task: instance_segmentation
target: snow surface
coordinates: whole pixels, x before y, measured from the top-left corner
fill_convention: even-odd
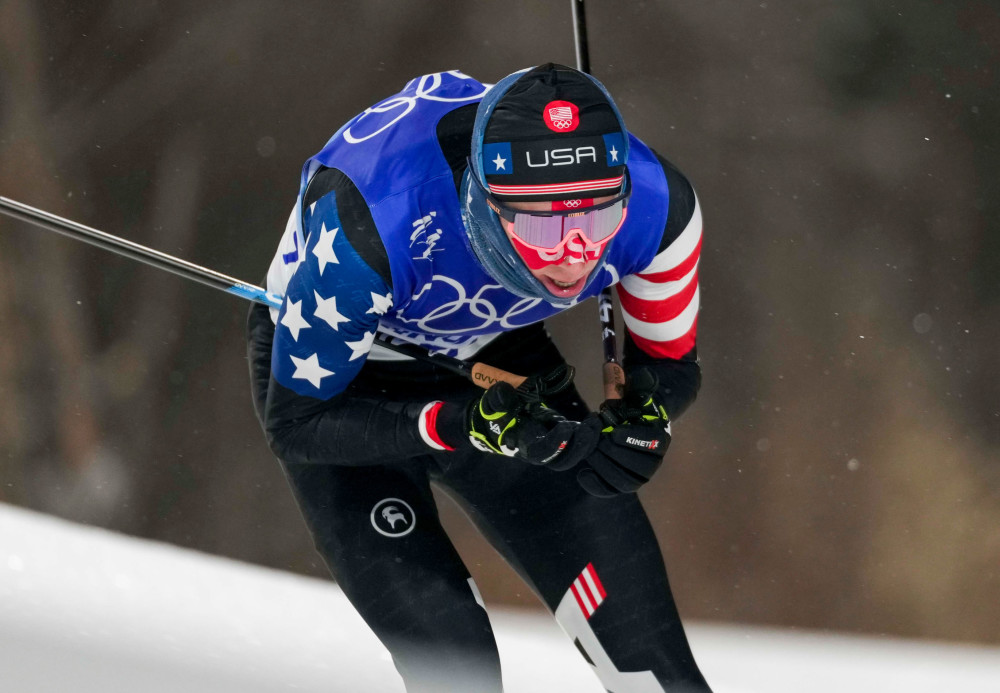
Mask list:
[[[106,693],[120,691],[210,693],[404,691],[388,655],[335,585],[79,525],[0,504],[0,691],[7,693]],[[695,623],[687,626],[696,657],[716,693],[881,693],[1000,692],[1000,649]],[[548,615],[493,609],[490,614],[497,634],[508,693],[600,693],[601,685]]]

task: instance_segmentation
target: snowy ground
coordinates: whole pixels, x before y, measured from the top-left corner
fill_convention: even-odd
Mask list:
[[[127,537],[0,505],[0,690],[9,693],[106,693],[116,691],[210,693],[403,691],[387,655],[334,585]],[[689,633],[695,654],[716,693],[835,693],[929,692],[1000,693],[1000,648],[983,648],[691,623]],[[558,627],[545,616],[492,609],[491,614],[500,645],[508,693],[599,693],[601,686]]]

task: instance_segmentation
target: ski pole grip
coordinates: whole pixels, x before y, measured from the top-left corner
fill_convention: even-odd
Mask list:
[[[472,365],[471,370],[471,378],[472,382],[483,389],[487,389],[501,381],[507,382],[515,388],[517,388],[527,380],[526,376],[517,375],[485,364],[477,362]]]
[[[616,362],[608,361],[603,365],[603,373],[604,393],[605,399],[620,399],[624,396],[625,374],[620,364]]]

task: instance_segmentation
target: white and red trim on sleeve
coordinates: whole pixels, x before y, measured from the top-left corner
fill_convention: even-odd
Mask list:
[[[437,415],[443,404],[441,401],[434,401],[427,404],[421,411],[418,417],[418,427],[419,433],[423,441],[432,448],[436,450],[446,451],[452,451],[455,449],[447,445],[440,437],[437,431],[436,426]]]
[[[648,266],[640,272],[623,278],[618,288],[625,324],[636,344],[642,351],[654,357],[680,359],[694,347],[699,306],[698,268],[702,239],[703,222],[699,203],[695,197],[694,211],[686,227],[668,247],[656,255]]]

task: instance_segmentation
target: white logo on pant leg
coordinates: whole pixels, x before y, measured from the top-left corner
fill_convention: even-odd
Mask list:
[[[397,538],[407,535],[413,530],[416,520],[415,514],[411,506],[403,500],[396,498],[387,498],[378,502],[373,508],[370,516],[371,522],[376,531],[385,536],[392,538]]]
[[[386,506],[382,511],[382,516],[390,525],[392,529],[395,529],[397,522],[403,522],[404,526],[407,524],[406,516],[402,513],[394,506]]]
[[[590,619],[609,596],[605,590],[592,563],[588,564],[566,592],[555,611],[556,620],[588,660],[605,689],[619,693],[664,693],[664,689],[659,683],[652,671],[622,672],[614,664],[589,624]]]

